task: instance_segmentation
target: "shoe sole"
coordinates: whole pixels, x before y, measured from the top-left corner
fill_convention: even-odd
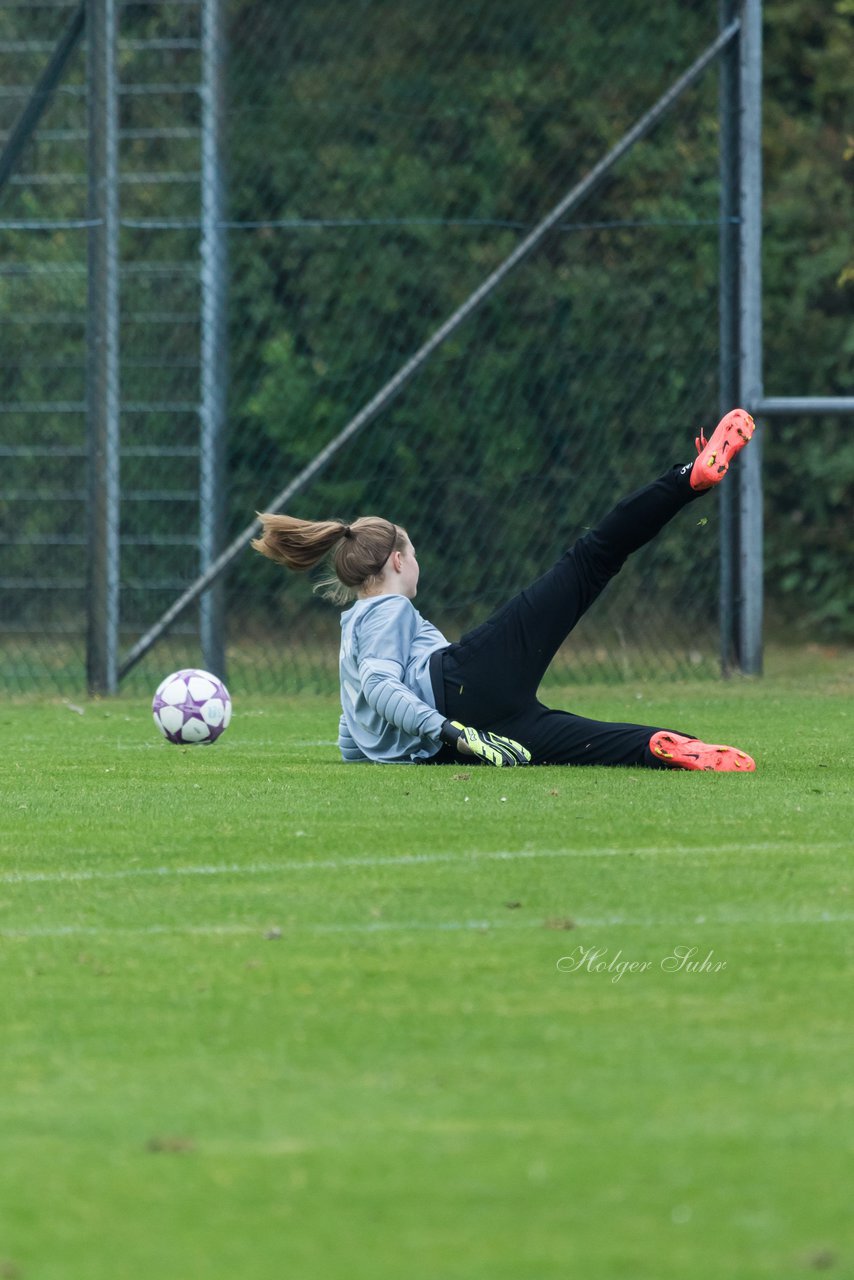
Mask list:
[[[694,771],[739,772],[754,772],[756,767],[753,759],[745,753],[729,746],[707,744],[695,739],[689,739],[665,733],[658,733],[650,740],[650,749],[655,756],[679,768]]]
[[[704,490],[720,482],[728,470],[730,462],[752,437],[756,426],[752,417],[743,409],[734,409],[721,420],[707,445],[694,463],[690,479],[692,487],[698,490]]]

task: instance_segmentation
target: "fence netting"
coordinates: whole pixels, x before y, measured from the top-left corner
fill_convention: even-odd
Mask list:
[[[413,6],[394,0],[223,0],[219,29],[224,120],[222,154],[227,383],[222,545],[226,545],[355,414],[717,35],[717,11],[703,2],[664,5],[436,0]],[[385,410],[290,505],[291,514],[319,518],[382,514],[406,526],[422,562],[418,607],[453,639],[540,571],[622,494],[693,454],[693,436],[718,417],[718,83],[713,66],[646,140],[621,161],[602,188],[538,247],[433,356]],[[119,4],[120,377],[121,437],[120,643],[125,652],[195,577],[200,569],[200,376],[203,24],[202,0]],[[0,683],[79,692],[85,680],[87,520],[87,84],[84,36],[0,200],[0,543]],[[690,508],[609,587],[554,664],[561,679],[717,671],[718,505],[714,497]],[[286,574],[247,549],[224,575],[227,674],[234,690],[333,688],[339,619],[305,579]],[[0,129],[8,134],[75,4],[0,4]],[[195,605],[126,677],[125,688],[148,689],[173,667],[204,664]]]

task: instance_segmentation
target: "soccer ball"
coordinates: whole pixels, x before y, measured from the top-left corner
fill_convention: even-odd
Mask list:
[[[215,676],[201,669],[182,669],[166,677],[157,688],[152,703],[152,710],[155,723],[167,740],[176,744],[206,744],[214,742],[228,726],[232,712],[231,700],[225,685]]]

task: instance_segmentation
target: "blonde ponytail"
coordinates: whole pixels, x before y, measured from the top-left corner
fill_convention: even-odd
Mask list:
[[[348,532],[349,527],[339,521],[309,521],[281,514],[257,513],[262,526],[262,535],[250,543],[255,550],[290,569],[299,572],[305,572],[321,561]]]
[[[394,550],[404,550],[408,542],[405,531],[389,521],[379,517],[361,517],[350,525],[340,521],[310,521],[280,514],[258,513],[263,533],[250,544],[255,550],[294,571],[305,572],[330,555],[334,575],[335,590],[327,593],[330,598],[342,603],[383,572],[386,562]]]

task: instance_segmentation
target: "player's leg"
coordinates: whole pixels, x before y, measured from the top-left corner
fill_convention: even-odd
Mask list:
[[[753,772],[756,764],[749,755],[735,748],[708,744],[687,735],[646,725],[591,720],[565,711],[550,709],[537,703],[523,711],[489,726],[492,731],[507,735],[524,744],[532,754],[532,764],[634,766],[726,772]]]
[[[681,509],[721,479],[734,455],[750,437],[753,421],[741,410],[735,410],[721,421],[710,442],[697,442],[700,455],[695,463],[673,469],[621,500],[603,520],[576,542],[552,568],[449,649],[442,658],[446,706],[452,697],[457,707],[453,717],[478,727],[530,704],[553,657],[572,629],[631,553],[652,540]]]
[[[505,604],[485,622],[462,637],[444,654],[443,667],[447,698],[453,688],[463,700],[458,719],[477,725],[529,704],[558,648],[633,550],[653,538],[676,513],[699,495],[690,487],[688,468],[674,469],[621,501],[596,527],[582,536],[548,571]]]

